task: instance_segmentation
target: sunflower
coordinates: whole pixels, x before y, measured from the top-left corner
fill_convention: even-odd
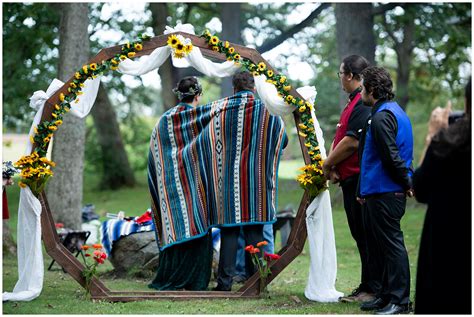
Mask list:
[[[212,49],[214,52],[219,52],[219,47],[217,46],[213,46]]]
[[[232,47],[229,48],[229,53],[232,54],[235,52],[235,49]]]
[[[58,126],[62,124],[64,122],[61,120],[57,120],[53,123],[57,126]]]
[[[264,62],[260,62],[258,65],[259,72],[260,71],[264,71],[266,68],[266,66]]]
[[[187,46],[186,44],[184,50],[186,54],[188,54],[192,51],[193,47],[193,46],[192,44],[188,44]]]
[[[285,87],[284,85],[283,90],[287,92],[291,90],[291,86],[289,85],[286,86]]]
[[[52,113],[52,117],[55,118],[59,117],[58,116],[56,113]]]
[[[306,109],[306,107],[304,106],[300,106],[299,108],[299,112],[301,112],[301,113],[305,111]]]
[[[138,43],[137,42],[134,46],[135,50],[140,51],[141,51],[143,47],[142,44]]]
[[[235,54],[234,56],[234,60],[238,61],[239,59],[240,61],[241,56],[239,54]]]
[[[90,69],[94,71],[97,70],[97,64],[95,63],[93,63],[89,65]]]
[[[210,39],[210,43],[213,45],[217,45],[219,41],[219,38],[216,36],[212,36]]]
[[[298,132],[299,135],[305,138],[307,137],[307,133],[306,135],[305,133],[300,131],[301,132]]]
[[[306,130],[308,128],[305,124],[301,123],[298,125],[300,129]]]
[[[228,41],[225,41],[224,46],[225,48],[229,48],[230,44]]]
[[[288,95],[286,98],[286,101],[290,103],[292,102],[293,96],[292,95]]]
[[[286,76],[281,76],[280,78],[280,82],[281,84],[285,83],[287,79]]]
[[[127,59],[127,56],[125,55],[120,55],[120,57],[119,57],[121,61],[123,61]]]
[[[127,53],[128,58],[132,58],[137,54],[134,52],[131,52]]]
[[[175,48],[178,43],[180,43],[180,42],[176,35],[172,34],[174,35],[169,36],[167,42],[167,44],[173,48]]]
[[[75,72],[75,77],[76,79],[80,79],[81,78],[81,74],[79,72]]]
[[[59,98],[61,102],[65,100],[65,95],[62,93],[60,93]]]
[[[180,41],[175,47],[176,51],[184,51],[185,47],[185,45],[183,45]]]
[[[115,65],[118,65],[119,63],[115,58],[113,59],[111,59],[111,63]]]
[[[267,73],[267,77],[272,77],[273,75],[273,71],[272,70],[268,70]]]
[[[88,66],[86,65],[85,64],[82,68],[82,69],[86,75],[88,72]]]
[[[114,71],[118,69],[119,68],[115,66],[111,66],[110,69]]]
[[[77,88],[77,85],[73,82],[71,82],[70,85],[70,87],[75,88]]]

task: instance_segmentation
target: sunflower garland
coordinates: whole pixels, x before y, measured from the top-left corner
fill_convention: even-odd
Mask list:
[[[311,103],[301,98],[290,95],[292,87],[288,81],[286,76],[280,74],[276,74],[273,70],[269,69],[263,61],[257,64],[246,58],[242,58],[240,54],[232,47],[228,41],[221,42],[216,35],[213,35],[207,30],[200,36],[206,39],[212,50],[225,54],[228,61],[233,61],[240,65],[255,76],[264,75],[267,77],[267,81],[275,86],[279,94],[287,104],[297,107],[300,114],[301,123],[298,128],[300,136],[304,137],[311,163],[300,169],[303,173],[297,179],[303,189],[308,190],[311,197],[314,197],[324,190],[328,189],[327,181],[322,172],[323,161],[314,128],[312,128],[314,121],[312,118],[311,113],[314,107]]]
[[[185,38],[181,35],[175,36],[177,35],[171,34],[173,35],[169,36],[167,42],[168,46],[170,46],[173,51],[173,57],[178,58],[182,58],[186,56],[192,51],[193,47],[190,40]]]
[[[83,94],[82,90],[84,83],[87,79],[94,78],[110,70],[117,70],[120,62],[135,57],[136,52],[143,50],[143,42],[151,38],[145,34],[141,34],[136,41],[122,45],[120,53],[109,59],[101,62],[84,65],[75,73],[72,80],[69,84],[66,94],[60,92],[59,99],[61,101],[53,106],[52,117],[51,121],[43,121],[33,129],[33,135],[29,137],[32,144],[33,142],[34,150],[32,154],[21,157],[14,165],[22,170],[20,175],[21,179],[18,184],[23,188],[28,185],[34,194],[37,196],[41,193],[48,178],[54,175],[50,168],[55,166],[55,163],[46,159],[46,155],[49,144],[54,133],[63,122],[63,115],[70,111],[72,102],[78,103],[79,99],[78,96]]]

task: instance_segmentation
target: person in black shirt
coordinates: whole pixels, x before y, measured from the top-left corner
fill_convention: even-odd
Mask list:
[[[372,236],[367,239],[374,244],[375,252],[370,253],[376,271],[375,276],[381,277],[381,289],[377,292],[375,300],[361,304],[361,309],[366,311],[375,310],[377,314],[385,315],[390,314],[408,313],[410,308],[410,274],[408,256],[404,243],[403,234],[400,227],[400,222],[405,212],[406,202],[406,196],[413,196],[411,185],[413,150],[413,134],[410,120],[401,107],[393,101],[392,82],[389,74],[385,69],[377,67],[368,67],[362,73],[363,83],[362,98],[364,102],[372,106],[371,116],[368,121],[363,135],[361,139],[360,154],[361,169],[358,190],[359,201],[365,204],[367,209],[367,225]]]
[[[428,147],[422,164],[415,172],[413,178],[413,186],[417,201],[428,204],[428,208],[421,237],[418,261],[415,300],[415,314],[472,314],[472,286],[471,279],[472,275],[471,196],[471,90],[471,79],[466,87],[465,113],[463,117],[448,126],[449,108],[445,115],[438,116],[439,120],[433,115],[429,122],[430,129],[434,135],[427,138]],[[440,109],[435,109],[432,114],[436,114]],[[437,135],[434,130],[440,130]]]
[[[342,62],[338,73],[342,89],[349,94],[349,99],[341,114],[334,140],[331,146],[331,150],[323,165],[323,172],[327,179],[331,179],[334,183],[339,182],[343,192],[344,206],[351,234],[357,245],[361,261],[361,281],[357,288],[348,296],[341,297],[340,302],[368,301],[374,298],[376,287],[370,277],[370,269],[368,265],[368,254],[364,224],[362,206],[356,201],[356,189],[360,171],[359,162],[357,154],[360,136],[364,125],[370,113],[371,108],[362,102],[360,93],[362,89],[360,73],[370,64],[364,57],[357,55],[347,56]]]

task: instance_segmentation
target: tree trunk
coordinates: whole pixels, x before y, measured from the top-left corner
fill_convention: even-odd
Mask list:
[[[365,57],[371,65],[375,65],[375,51],[376,45],[374,33],[374,19],[372,13],[372,3],[335,3],[336,31],[337,51],[340,62],[347,56],[355,54]],[[347,95],[341,89],[340,98],[340,106],[343,107],[347,99]]]
[[[409,80],[410,70],[413,54],[415,31],[415,22],[416,9],[413,5],[407,4],[405,11],[406,19],[403,25],[403,39],[400,43],[396,43],[395,48],[397,55],[398,68],[397,69],[396,94],[396,99],[402,108],[406,110],[409,100]]]
[[[81,215],[83,191],[83,179],[85,132],[85,121],[68,113],[64,118],[64,123],[55,134],[52,155],[53,161],[57,163],[54,174],[48,187],[48,198],[55,221],[64,223],[65,227],[79,229],[81,225]],[[59,49],[59,65],[58,76],[60,80],[67,81],[89,58],[89,39],[88,35],[89,13],[87,3],[60,4],[61,17],[59,31],[60,44]]]
[[[163,105],[165,110],[169,109],[175,106],[178,101],[175,95],[171,90],[176,86],[178,79],[170,58],[159,68],[158,72],[160,76],[161,81],[162,95]],[[155,35],[161,35],[165,29],[166,24],[166,20],[168,13],[167,3],[150,3],[149,7],[152,14],[152,24]]]
[[[101,182],[100,189],[117,189],[126,186],[133,186],[135,182],[134,174],[130,166],[121,135],[115,112],[110,101],[106,90],[101,83],[98,93],[97,98],[91,112],[93,119],[102,155],[103,172]]]
[[[241,16],[241,9],[242,3],[221,3],[221,14],[220,19],[222,22],[222,39],[237,44],[242,44],[242,39],[240,26],[241,24],[240,18]],[[221,85],[221,97],[229,96],[233,94],[232,78],[226,77],[222,78]]]

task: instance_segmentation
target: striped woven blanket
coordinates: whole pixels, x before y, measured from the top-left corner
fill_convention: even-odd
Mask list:
[[[241,92],[235,95],[195,108],[183,103],[167,111],[159,120],[151,136],[148,169],[148,181],[152,200],[151,205],[160,249],[204,235],[210,227],[229,226],[274,222],[277,203],[277,184],[278,168],[281,152],[287,141],[282,119],[269,114],[262,103],[250,92]]]

